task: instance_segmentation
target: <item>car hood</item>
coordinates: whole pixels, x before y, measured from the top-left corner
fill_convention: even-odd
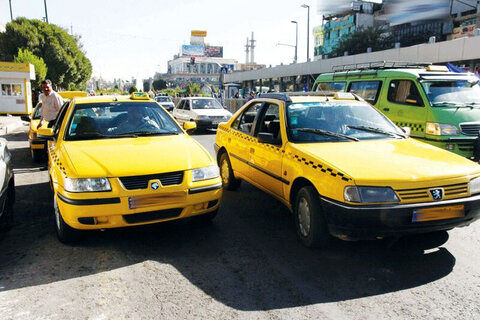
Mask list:
[[[353,178],[357,184],[376,185],[383,185],[387,182],[417,182],[448,179],[476,174],[480,172],[480,165],[460,156],[410,138],[408,139],[389,139],[372,141],[300,144],[296,145],[299,150],[317,159],[325,161],[331,166]]]
[[[78,141],[65,141],[62,145],[61,154],[70,164],[64,167],[71,168],[75,171],[66,174],[78,177],[112,177],[142,175],[158,173],[180,171],[209,166],[215,163],[213,159],[201,145],[188,135],[167,136],[113,139]]]
[[[214,116],[230,116],[231,118],[232,114],[227,110],[223,109],[193,109],[192,111],[196,113],[197,115]]]

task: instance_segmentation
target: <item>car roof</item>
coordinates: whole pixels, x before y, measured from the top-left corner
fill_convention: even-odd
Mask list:
[[[105,95],[103,96],[94,96],[78,98],[74,98],[73,100],[76,104],[93,103],[97,103],[118,102],[154,102],[154,100],[153,99],[143,100],[139,100],[131,99],[131,97],[126,95]]]
[[[340,71],[322,74],[316,80],[324,80],[331,79],[356,77],[356,80],[360,80],[363,78],[357,78],[360,76],[376,78],[383,78],[393,76],[403,76],[415,78],[418,78],[422,76],[432,77],[437,76],[446,76],[471,77],[475,75],[471,73],[446,72],[442,72],[430,71],[425,68],[397,68],[393,69],[378,69],[380,70],[372,69],[357,70],[345,71]]]

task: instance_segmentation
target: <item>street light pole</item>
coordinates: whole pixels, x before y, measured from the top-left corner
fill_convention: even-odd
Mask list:
[[[310,60],[309,53],[309,48],[310,30],[310,26],[309,28],[310,22],[310,6],[305,4],[304,4],[300,7],[307,8],[308,15],[307,16],[307,62],[311,61]]]
[[[297,57],[298,49],[298,22],[296,21],[291,21],[292,24],[293,22],[296,26],[296,33],[295,50],[294,63],[297,63],[298,59],[297,60],[298,56]]]
[[[46,23],[48,24],[49,23],[48,19],[48,15],[47,8],[46,0],[44,0],[45,14]]]
[[[9,0],[10,12],[11,17],[11,21],[13,21],[13,17],[12,8],[11,0]]]

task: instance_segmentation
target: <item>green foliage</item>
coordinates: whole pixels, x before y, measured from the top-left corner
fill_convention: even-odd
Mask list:
[[[365,53],[369,47],[374,51],[390,49],[392,45],[392,37],[390,33],[381,28],[375,27],[368,27],[370,28],[359,29],[352,33],[342,37],[333,53],[334,56],[343,56],[346,51],[351,55],[361,53]]]
[[[86,88],[86,83],[91,78],[92,68],[90,61],[81,50],[81,44],[79,44],[79,38],[69,35],[67,31],[53,24],[48,24],[36,19],[31,20],[26,18],[18,18],[7,24],[5,32],[0,33],[0,60],[7,61],[12,61],[19,49],[26,49],[30,51],[36,56],[42,58],[48,68],[46,78],[51,79],[54,85],[64,88],[81,90]]]
[[[34,55],[31,51],[27,49],[23,50],[19,47],[17,55],[13,58],[14,62],[21,63],[29,63],[33,65],[35,69],[36,80],[32,81],[32,88],[36,88],[40,86],[41,81],[43,81],[46,77],[47,71],[47,67],[43,59],[39,57]]]
[[[154,80],[153,83],[153,88],[156,90],[162,90],[167,88],[167,85],[165,81],[161,79],[157,79],[159,80]]]
[[[129,94],[130,94],[134,92],[138,92],[138,89],[134,86],[133,86],[128,90]]]
[[[187,90],[186,90],[189,96],[195,96],[200,94],[201,93],[201,89],[198,83],[190,82],[187,86]]]

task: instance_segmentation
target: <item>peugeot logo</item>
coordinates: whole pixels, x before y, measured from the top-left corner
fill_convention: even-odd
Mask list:
[[[157,182],[153,182],[151,183],[151,187],[153,190],[157,190],[159,187],[159,183]]]
[[[444,193],[442,188],[437,188],[439,189],[430,189],[429,191],[434,201],[438,201],[443,199]]]

